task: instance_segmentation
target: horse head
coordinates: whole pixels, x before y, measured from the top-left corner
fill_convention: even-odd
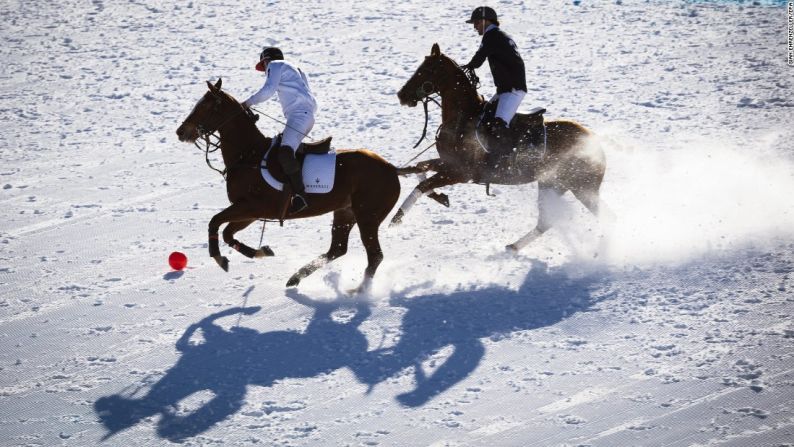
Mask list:
[[[180,141],[194,143],[198,138],[215,132],[219,130],[236,115],[244,111],[243,106],[225,92],[221,91],[222,79],[218,79],[214,85],[208,81],[207,85],[210,90],[200,99],[191,112],[178,128],[176,132]]]
[[[456,79],[460,76],[466,77],[463,70],[449,57],[441,53],[439,46],[436,42],[432,47],[430,55],[426,57],[414,74],[398,92],[398,97],[401,104],[413,107],[420,101],[429,96],[436,93],[441,93],[460,84]]]

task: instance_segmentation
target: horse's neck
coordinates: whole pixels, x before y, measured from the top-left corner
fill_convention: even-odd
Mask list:
[[[243,162],[253,162],[259,160],[254,160],[264,149],[265,139],[256,127],[254,123],[246,119],[236,119],[228,124],[223,130],[219,131],[222,156],[224,163],[228,167]]]
[[[461,71],[456,76],[453,86],[440,92],[442,100],[442,123],[445,125],[456,125],[466,118],[470,118],[476,116],[479,112],[482,106],[480,98],[475,89],[470,85],[469,81]]]

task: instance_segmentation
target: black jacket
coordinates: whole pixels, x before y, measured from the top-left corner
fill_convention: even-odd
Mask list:
[[[481,46],[467,65],[473,68],[479,68],[487,58],[498,93],[508,92],[515,89],[527,92],[525,69],[524,62],[517,50],[516,44],[507,34],[496,26],[483,34]]]

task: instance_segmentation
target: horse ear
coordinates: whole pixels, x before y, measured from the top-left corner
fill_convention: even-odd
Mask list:
[[[434,43],[431,50],[431,56],[439,56],[441,53],[439,45],[436,43]]]
[[[214,93],[216,93],[220,91],[222,80],[219,78],[217,82],[213,85],[210,81],[207,81],[207,85],[210,91]]]

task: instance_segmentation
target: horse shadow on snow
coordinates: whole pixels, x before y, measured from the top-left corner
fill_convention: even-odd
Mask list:
[[[557,323],[573,313],[588,308],[596,301],[591,292],[595,283],[604,281],[598,274],[572,278],[563,270],[550,270],[542,263],[534,262],[532,269],[518,291],[495,286],[477,290],[409,297],[406,290],[391,298],[390,305],[406,308],[401,324],[401,336],[394,346],[370,350],[365,336],[358,327],[371,315],[370,302],[343,299],[327,302],[314,300],[291,289],[286,294],[295,301],[313,309],[314,315],[303,331],[280,331],[262,332],[239,326],[226,329],[215,323],[219,318],[259,312],[259,307],[234,308],[210,315],[189,327],[175,345],[182,357],[159,380],[148,386],[145,394],[138,397],[138,390],[102,397],[95,402],[94,408],[108,432],[103,440],[148,418],[160,415],[156,428],[159,436],[177,442],[204,432],[239,411],[245,402],[246,388],[251,385],[270,386],[281,379],[314,377],[348,367],[370,391],[378,384],[412,368],[416,386],[395,398],[406,407],[418,407],[462,381],[476,369],[485,354],[482,338],[545,327]],[[210,391],[214,396],[191,412],[180,411],[179,403],[194,393]],[[450,345],[453,351],[432,374],[425,373],[422,363]],[[204,340],[200,343],[192,343],[191,339],[200,330]],[[348,317],[339,319],[339,312]]]

